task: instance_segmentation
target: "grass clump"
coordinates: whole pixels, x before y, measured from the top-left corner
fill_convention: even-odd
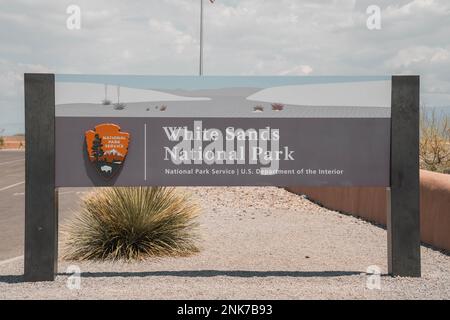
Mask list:
[[[83,201],[81,210],[74,220],[65,227],[64,232],[66,240],[64,258],[68,260],[143,260],[150,257],[173,256],[186,256],[199,251],[196,245],[198,224],[196,220],[200,208],[184,194],[178,192],[175,188],[159,187],[115,187],[113,188],[98,188],[86,197]]]

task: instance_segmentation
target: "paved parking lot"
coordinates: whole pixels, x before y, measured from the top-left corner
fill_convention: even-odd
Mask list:
[[[0,262],[9,259],[23,255],[24,235],[24,211],[25,163],[25,151],[0,151]],[[79,203],[79,197],[89,189],[83,188],[62,188],[59,193],[60,197],[59,205],[60,221],[63,221],[70,216]]]

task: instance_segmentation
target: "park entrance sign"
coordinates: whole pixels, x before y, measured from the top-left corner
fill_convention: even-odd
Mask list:
[[[332,186],[387,187],[391,212],[388,222],[389,270],[391,274],[418,276],[420,272],[418,205],[418,123],[419,79],[415,76],[333,77],[233,77],[71,75],[25,74],[26,135],[27,143],[26,169],[27,175],[25,275],[28,280],[54,279],[57,253],[57,187],[121,186]]]
[[[389,186],[391,87],[391,77],[221,77],[87,76],[59,75],[55,82],[56,187],[112,185],[118,186],[165,185],[272,185],[345,186]]]

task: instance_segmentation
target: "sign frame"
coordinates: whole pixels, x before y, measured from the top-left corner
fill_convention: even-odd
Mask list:
[[[53,281],[57,273],[58,259],[58,189],[55,185],[55,74],[27,73],[24,77],[25,87],[25,130],[27,147],[25,153],[25,236],[24,279],[29,282],[44,281]],[[419,119],[420,77],[415,75],[392,76],[390,154],[390,187],[386,188],[387,196],[387,227],[388,273],[393,276],[421,277],[420,238],[419,155]]]

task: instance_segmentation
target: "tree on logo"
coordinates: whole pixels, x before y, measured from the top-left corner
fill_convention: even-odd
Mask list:
[[[104,153],[103,149],[102,148],[103,144],[101,143],[102,141],[98,134],[95,134],[95,138],[93,139],[92,146],[92,154],[95,158],[98,163],[99,158],[103,157]]]

